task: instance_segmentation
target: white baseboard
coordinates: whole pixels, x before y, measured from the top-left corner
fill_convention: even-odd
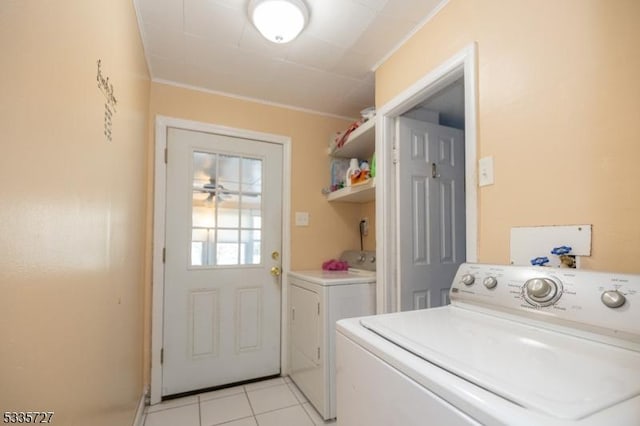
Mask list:
[[[134,416],[133,426],[143,426],[145,405],[146,393],[142,393],[137,409],[135,417]]]

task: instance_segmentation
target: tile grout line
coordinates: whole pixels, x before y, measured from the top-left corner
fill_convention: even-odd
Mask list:
[[[299,405],[304,409],[300,403],[296,402],[295,404],[285,406],[277,408],[259,413],[258,412],[259,415],[271,413],[281,410],[294,407],[297,405]]]
[[[243,386],[244,393],[249,405],[253,418],[256,424],[258,424],[258,420],[257,420],[255,412],[251,403],[251,401],[248,395],[248,390],[247,392],[246,386]]]
[[[199,395],[197,396],[197,400],[196,402],[181,404],[183,405],[178,405],[174,407],[160,408],[151,412],[146,411],[144,414],[147,415],[164,411],[180,408],[185,407],[190,405],[194,405],[199,403]],[[151,407],[153,406],[148,406],[147,409]],[[167,401],[168,402],[172,400]]]
[[[302,396],[306,399],[306,397],[295,384],[292,380],[291,382],[287,383],[287,385],[290,390],[294,395],[297,401],[298,399],[299,404],[307,416],[311,421],[311,422],[314,426],[317,424],[316,423],[307,409],[306,410],[303,404],[308,403],[311,409],[315,409],[314,408],[308,400],[302,401],[299,400],[297,393],[293,392],[293,388],[295,387]]]
[[[316,426],[316,423],[308,411],[308,409],[307,411],[302,403],[301,406],[301,407],[307,416],[310,420],[313,425]],[[310,404],[311,409],[314,409],[312,405]]]
[[[273,387],[278,386],[287,385],[287,382],[282,381],[284,382],[282,383],[280,383],[268,385],[249,390],[252,391],[256,391]],[[247,386],[250,386],[251,384],[247,385],[242,386],[245,390],[246,391]],[[257,382],[255,383],[259,383],[261,382]]]
[[[227,425],[231,423],[246,419],[253,418],[254,418],[255,421],[255,417],[253,416],[245,416],[247,417],[242,417],[240,418],[227,421],[223,422],[224,423],[219,423],[213,426],[222,426]],[[257,425],[257,421],[256,419],[256,423]]]
[[[288,383],[287,385],[289,389],[294,395],[294,397],[301,403],[299,404],[303,404],[308,401],[305,396],[296,385],[291,382],[292,383]],[[300,398],[298,397],[298,393],[304,398],[305,398],[305,401],[300,401]],[[294,392],[294,387],[297,391],[297,392]]]
[[[199,421],[199,425],[202,426],[202,414],[201,401],[201,397],[202,396],[198,395],[198,409]]]

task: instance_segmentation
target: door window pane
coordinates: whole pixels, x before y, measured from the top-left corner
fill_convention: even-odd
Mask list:
[[[192,230],[191,257],[191,262],[192,266],[212,265],[215,260],[215,254],[213,249],[215,246],[215,234],[214,230],[205,228],[198,228],[194,227]]]
[[[217,262],[218,265],[236,265],[240,264],[239,259],[239,236],[237,230],[218,230],[218,238],[216,246]]]
[[[216,219],[215,214],[215,210],[212,206],[208,206],[204,205],[204,200],[207,198],[205,197],[194,195],[194,199],[192,215],[192,226],[195,228],[214,228]]]
[[[245,195],[243,194],[241,206],[241,222],[242,228],[259,229],[261,228],[261,215],[262,211],[261,200],[261,195]]]
[[[192,238],[190,250],[191,254],[191,266],[220,266],[261,264],[262,244],[261,236],[262,210],[262,160],[258,159],[217,153],[193,152]]]
[[[222,187],[227,191],[237,194],[240,189],[240,157],[224,155],[219,155],[219,171],[217,180]]]
[[[260,264],[261,254],[261,231],[257,230],[243,230],[241,233],[241,257],[244,264]]]
[[[255,193],[260,194],[262,191],[262,160],[247,158],[243,158],[242,165],[242,188],[244,193]]]

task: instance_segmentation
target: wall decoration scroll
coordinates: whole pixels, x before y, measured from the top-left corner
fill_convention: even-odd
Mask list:
[[[117,101],[114,95],[114,91],[113,84],[109,82],[109,77],[104,78],[101,68],[101,59],[98,59],[97,64],[97,77],[98,87],[104,95],[106,101],[104,105],[105,109],[104,118],[104,136],[108,141],[112,141],[112,120],[113,116],[116,111],[116,107]]]

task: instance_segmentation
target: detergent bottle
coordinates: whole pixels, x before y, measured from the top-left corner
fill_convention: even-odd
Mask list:
[[[351,176],[355,175],[360,173],[359,163],[357,158],[352,158],[350,161],[350,165],[347,171],[345,179],[345,186],[351,186]]]

